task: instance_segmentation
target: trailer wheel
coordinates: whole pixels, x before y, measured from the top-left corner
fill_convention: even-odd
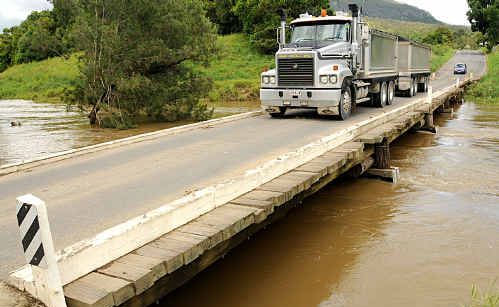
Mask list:
[[[429,86],[429,79],[430,78],[426,77],[424,79],[424,85],[423,90],[424,92],[428,92]]]
[[[414,97],[416,95],[417,91],[417,82],[416,84],[415,79],[411,79],[411,82],[409,92],[409,97]]]
[[[387,103],[388,97],[388,87],[386,82],[382,82],[380,86],[380,89],[379,93],[376,93],[372,95],[372,99],[373,103],[374,106],[380,108],[384,107]]]
[[[283,118],[285,114],[286,110],[286,107],[279,107],[280,112],[276,113],[269,113],[271,117],[276,118]]]
[[[394,81],[390,81],[388,85],[388,88],[387,103],[385,104],[390,105],[393,103],[395,94],[395,83]]]
[[[351,90],[349,86],[344,86],[341,93],[341,97],[340,102],[338,107],[339,109],[339,117],[341,120],[345,120],[349,118],[351,116],[352,110],[352,99]]]

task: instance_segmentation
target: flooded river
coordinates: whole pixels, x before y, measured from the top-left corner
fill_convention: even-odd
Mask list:
[[[398,186],[375,180],[344,180],[333,184],[306,201],[303,207],[294,210],[284,219],[259,233],[192,281],[166,298],[161,306],[381,306],[385,307],[416,306],[462,306],[470,301],[472,284],[477,284],[484,290],[499,277],[499,107],[479,106],[470,103],[462,106],[452,120],[440,117],[440,132],[438,136],[422,133],[410,134],[400,139],[392,149],[393,164],[401,168],[402,180]]]
[[[136,129],[124,130],[91,128],[86,117],[78,111],[68,111],[65,105],[38,103],[22,100],[0,100],[0,165],[10,164],[41,157],[50,154],[130,136],[172,127],[180,124],[164,123],[158,123],[142,125]],[[21,124],[21,126],[11,126],[12,122]]]

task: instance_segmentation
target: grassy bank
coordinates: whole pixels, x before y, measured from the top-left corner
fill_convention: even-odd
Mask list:
[[[470,87],[469,91],[468,89],[466,100],[478,103],[487,104],[499,104],[499,49],[487,55],[487,61],[488,71],[486,76],[481,79],[478,83]]]
[[[218,102],[223,101],[228,102],[253,101],[258,99],[259,88],[260,84],[260,74],[264,67],[269,67],[273,66],[274,60],[273,56],[260,54],[251,47],[248,37],[243,34],[231,34],[233,35],[220,36],[217,43],[219,50],[219,54],[210,64],[209,68],[199,67],[196,69],[213,79],[214,85],[214,89],[207,95],[210,102]]]
[[[455,53],[454,49],[448,46],[442,45],[436,45],[432,46],[432,53],[431,64],[432,72],[436,72],[439,69],[453,57]]]
[[[47,102],[61,102],[64,90],[71,86],[71,82],[75,80],[79,73],[77,63],[77,58],[75,55],[67,59],[61,57],[53,58],[43,61],[13,66],[0,74],[0,99],[22,99]]]

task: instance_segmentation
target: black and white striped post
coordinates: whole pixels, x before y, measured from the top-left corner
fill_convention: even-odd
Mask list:
[[[38,298],[49,307],[66,307],[61,280],[56,258],[46,207],[43,201],[32,195],[26,195],[21,197],[17,198],[17,221],[19,226],[21,238],[21,243],[27,263],[31,268],[33,276],[33,281],[37,291]]]

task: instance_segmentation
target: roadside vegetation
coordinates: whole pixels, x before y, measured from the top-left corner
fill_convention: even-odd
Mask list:
[[[206,67],[202,66],[196,66],[196,70],[211,78],[213,82],[213,88],[208,94],[207,100],[213,103],[220,102],[238,102],[247,101],[249,102],[257,100],[259,96],[260,74],[265,67],[270,68],[274,65],[274,57],[271,55],[262,54],[252,48],[246,35],[240,33],[221,36],[219,36],[217,41],[218,55],[210,61],[210,65]]]
[[[466,307],[499,307],[499,288],[496,287],[494,282],[489,288],[486,292],[481,291],[477,285],[473,285],[472,289],[471,298],[471,303]]]
[[[471,86],[467,92],[467,100],[477,103],[488,104],[499,104],[499,50],[496,50],[487,55],[487,62],[488,70],[486,76],[482,78],[479,82]]]

